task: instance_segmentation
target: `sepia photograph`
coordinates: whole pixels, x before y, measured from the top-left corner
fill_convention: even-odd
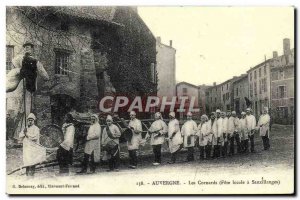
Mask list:
[[[296,87],[295,48],[295,6],[251,6],[247,7],[229,6],[74,6],[6,6],[5,32],[6,54],[6,161],[6,194],[11,195],[213,195],[295,195],[295,144],[295,91]]]

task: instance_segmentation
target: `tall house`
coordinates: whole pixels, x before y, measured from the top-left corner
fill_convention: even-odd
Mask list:
[[[211,87],[212,86],[208,86],[204,84],[200,85],[198,87],[198,103],[200,111],[200,115],[202,115],[206,113],[206,93],[207,89]]]
[[[257,118],[262,112],[264,107],[270,107],[270,67],[271,59],[268,59],[247,71],[248,76],[249,90],[249,99],[251,102],[251,107],[253,111],[253,113]]]
[[[283,50],[284,54],[279,57],[276,51],[273,52],[273,58],[270,64],[271,68],[271,93],[272,97],[271,104],[271,115],[274,123],[287,124],[293,124],[294,120],[294,109],[295,111],[294,103],[295,105],[294,97],[295,93],[294,86],[295,85],[294,74],[295,69],[294,66],[295,61],[294,54],[294,49],[290,49],[290,40],[286,38],[283,41]]]
[[[176,95],[179,101],[178,100],[179,105],[179,107],[182,101],[180,101],[180,97],[185,97],[186,99],[184,105],[185,112],[180,112],[180,119],[184,119],[184,114],[186,114],[189,110],[190,105],[195,109],[199,109],[198,92],[198,86],[185,82],[181,82],[176,85]],[[195,118],[198,118],[199,116],[199,112],[195,113],[194,114]]]
[[[246,110],[247,106],[247,100],[245,99],[249,99],[249,95],[248,88],[249,87],[248,82],[248,76],[247,74],[243,74],[237,78],[233,83],[233,104],[234,102],[233,109],[238,113],[236,114],[241,114],[241,112]]]
[[[176,77],[175,79],[176,71],[176,62],[175,60],[176,50],[172,45],[172,41],[171,39],[169,44],[170,45],[168,45],[161,43],[161,38],[157,36],[156,43],[156,52],[157,50],[156,59],[156,67],[158,80],[157,91],[157,95],[160,97],[166,96],[170,100],[174,95],[175,97]]]
[[[207,89],[205,93],[206,101],[205,100],[206,108],[206,113],[210,113],[216,111],[216,109],[222,109],[221,93],[221,89],[220,85],[217,85],[215,81],[212,86],[208,88]]]

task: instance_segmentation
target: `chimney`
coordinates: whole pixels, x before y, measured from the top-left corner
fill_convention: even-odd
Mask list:
[[[277,51],[273,51],[273,58],[277,58],[278,56],[278,52]]]
[[[157,37],[156,39],[159,44],[161,44],[161,37]]]
[[[213,82],[213,86],[216,86],[216,82]]]
[[[170,40],[170,45],[168,46],[172,47],[172,40]]]
[[[283,49],[284,55],[288,55],[290,52],[290,39],[286,38],[284,39],[283,40]]]

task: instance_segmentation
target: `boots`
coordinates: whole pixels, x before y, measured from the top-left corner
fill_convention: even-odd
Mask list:
[[[89,155],[88,154],[84,154],[84,158],[82,164],[82,169],[78,172],[75,173],[80,174],[87,173],[87,169],[89,162]]]

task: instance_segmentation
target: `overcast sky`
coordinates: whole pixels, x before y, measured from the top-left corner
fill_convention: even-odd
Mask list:
[[[264,56],[271,59],[273,51],[278,51],[280,56],[283,52],[283,38],[290,38],[292,49],[294,46],[294,11],[292,7],[227,7],[139,7],[138,12],[153,33],[155,37],[160,36],[164,44],[169,44],[169,40],[173,40],[173,47],[177,49],[176,56],[176,77],[177,81],[185,81],[196,85],[203,84],[207,84],[211,85],[215,80],[218,83],[224,82],[232,77],[246,72],[250,68],[264,61]]]

